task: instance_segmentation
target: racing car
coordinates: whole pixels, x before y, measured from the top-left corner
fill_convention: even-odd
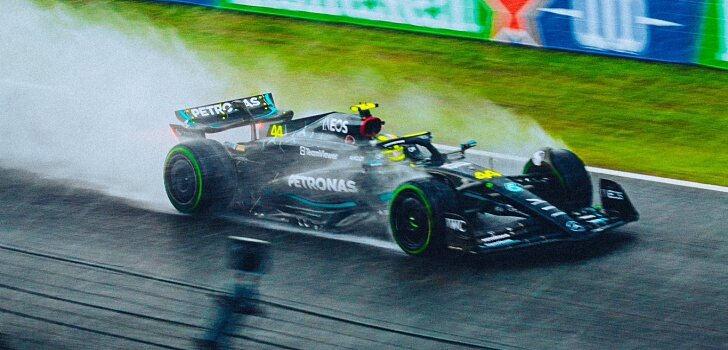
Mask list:
[[[584,240],[638,219],[638,214],[623,188],[613,180],[599,180],[600,205],[594,205],[592,181],[581,159],[569,150],[546,148],[538,150],[524,166],[522,174],[507,175],[466,160],[466,151],[476,145],[475,141],[464,142],[457,150],[446,152],[433,145],[430,131],[400,136],[382,133],[383,120],[372,115],[376,103],[358,103],[346,113],[332,112],[295,118],[293,112],[279,109],[270,93],[176,111],[175,115],[182,125],[169,124],[179,143],[169,151],[164,163],[164,184],[170,202],[180,213],[207,214],[222,211],[328,232],[349,232],[388,226],[394,241],[405,253],[416,256],[433,256],[451,250],[473,253],[494,252],[559,241]],[[245,131],[247,138],[240,142],[213,140],[215,134],[231,130]]]

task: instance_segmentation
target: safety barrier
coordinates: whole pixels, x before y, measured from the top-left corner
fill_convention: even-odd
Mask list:
[[[695,64],[728,69],[728,0],[422,0],[410,1],[388,0],[151,0],[193,4],[249,12],[284,16],[329,22],[354,24],[451,36],[613,56],[678,63]]]

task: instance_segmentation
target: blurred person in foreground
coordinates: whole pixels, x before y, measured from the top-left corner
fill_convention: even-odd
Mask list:
[[[266,241],[241,237],[229,236],[230,245],[228,255],[229,262],[228,267],[235,271],[235,280],[230,289],[232,293],[219,297],[217,313],[210,327],[201,339],[196,339],[195,344],[200,349],[222,349],[226,347],[225,335],[234,334],[238,321],[245,315],[262,315],[262,310],[258,304],[258,289],[261,277],[265,274],[268,266],[270,243]]]

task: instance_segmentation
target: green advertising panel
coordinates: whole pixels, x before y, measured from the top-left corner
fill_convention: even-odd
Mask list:
[[[391,0],[221,0],[218,7],[249,12],[285,16],[319,21],[363,25],[392,29],[404,30],[485,40],[489,39],[492,18],[491,11],[479,0],[413,0],[409,1]]]
[[[704,15],[703,32],[698,59],[698,63],[704,65],[719,68],[728,69],[728,0],[706,0],[706,11]]]

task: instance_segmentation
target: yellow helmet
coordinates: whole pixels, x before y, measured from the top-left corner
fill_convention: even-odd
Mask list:
[[[406,157],[403,146],[399,145],[395,145],[388,149],[385,149],[383,152],[388,159],[393,162],[398,162],[403,161]],[[397,136],[392,134],[380,134],[375,137],[380,142],[388,141],[397,138]]]

